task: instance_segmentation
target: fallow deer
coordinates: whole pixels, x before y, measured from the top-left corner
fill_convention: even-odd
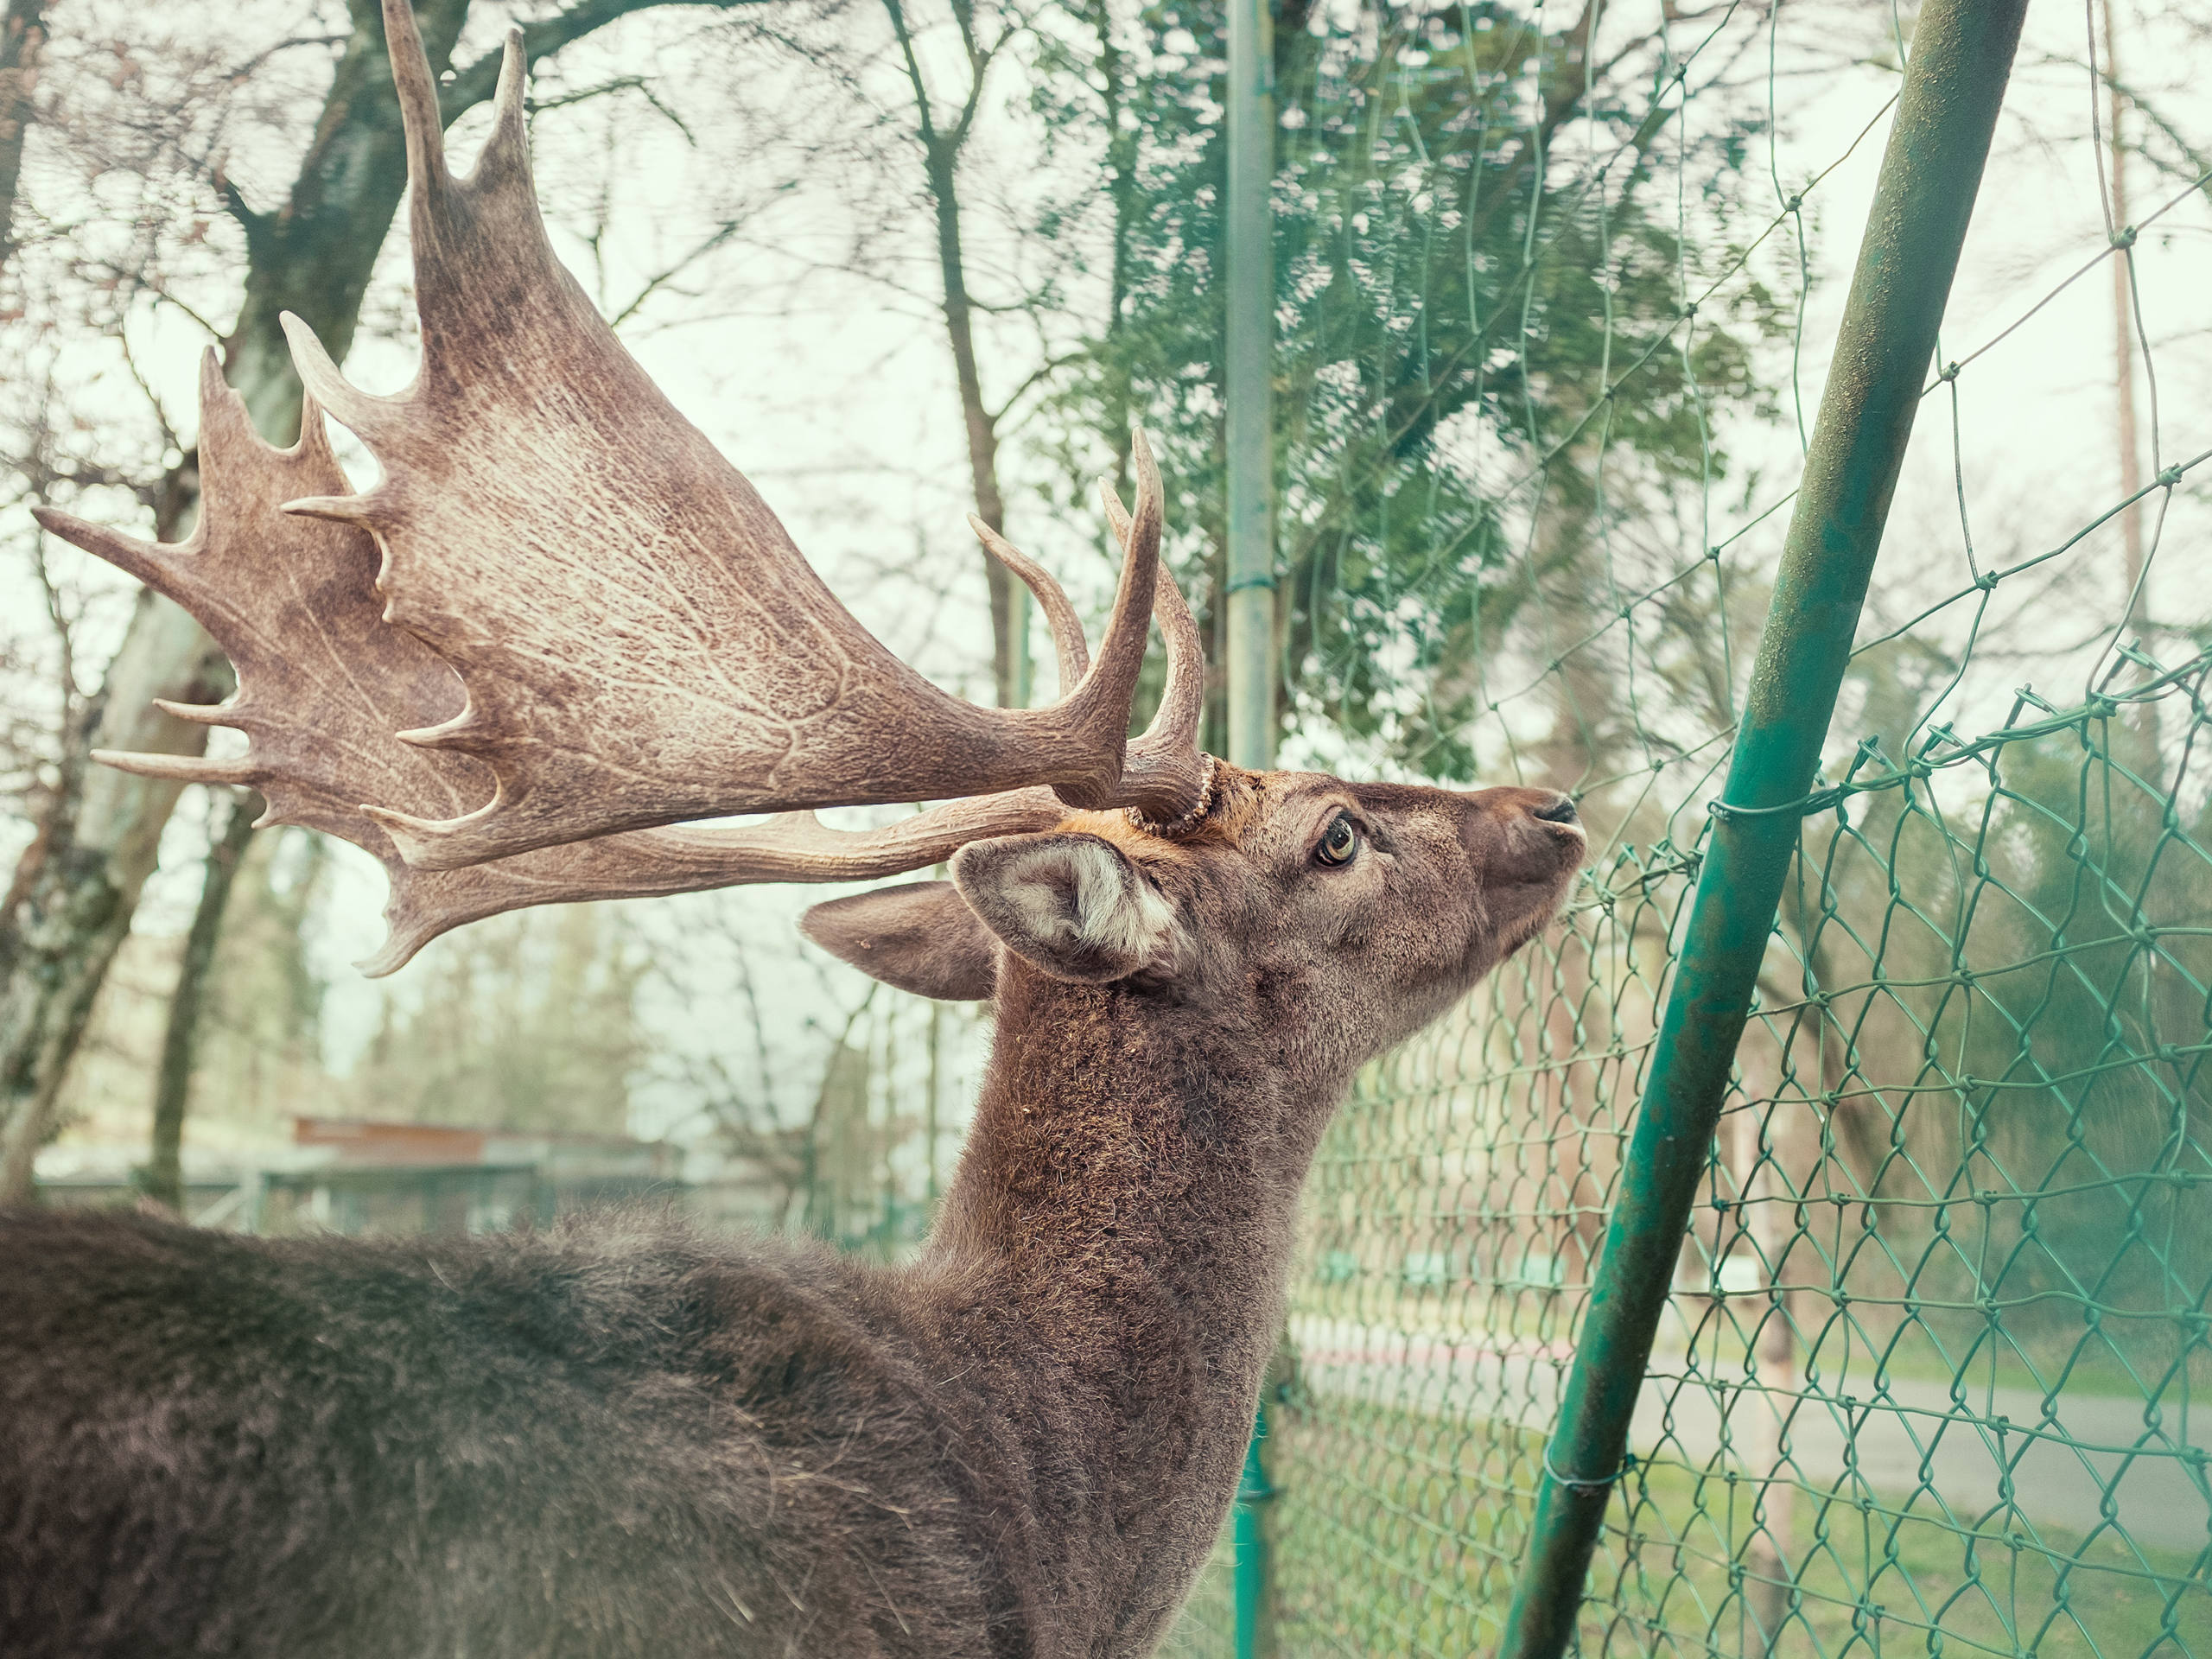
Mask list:
[[[809,936],[885,982],[926,995],[993,1001],[996,1038],[971,1134],[930,1238],[911,1264],[887,1269],[789,1240],[732,1243],[632,1217],[474,1240],[245,1239],[127,1216],[19,1212],[0,1217],[0,1652],[13,1659],[211,1654],[352,1659],[718,1656],[1133,1656],[1152,1651],[1191,1586],[1224,1517],[1283,1306],[1298,1189],[1353,1069],[1427,1022],[1554,915],[1583,852],[1571,804],[1548,791],[1386,786],[1217,765],[1196,748],[1203,668],[1195,626],[1157,562],[1162,492],[1141,438],[1135,513],[1107,502],[1125,565],[1098,662],[1051,578],[986,531],[985,542],[1039,593],[1068,695],[1039,712],[972,709],[931,690],[867,636],[814,577],[755,493],[650,385],[551,255],[528,179],[519,41],[511,35],[493,137],[472,179],[447,173],[433,81],[405,0],[383,0],[410,157],[423,371],[403,397],[359,394],[296,331],[309,406],[294,449],[264,445],[210,364],[202,396],[204,514],[188,543],[155,548],[53,514],[48,525],[184,603],[232,655],[240,688],[229,704],[178,712],[246,732],[238,760],[109,757],[123,766],[259,787],[271,817],[339,833],[381,856],[394,880],[385,971],[444,928],[517,906],[756,881],[852,879],[950,862],[952,879],[862,893],[811,910]],[[808,808],[989,791],[871,833],[829,831]],[[1149,614],[1158,617],[1171,664],[1160,715],[1145,737],[1122,743]],[[353,494],[325,442],[321,408],[353,429],[384,466],[382,482]],[[785,814],[749,828],[678,828],[685,818],[768,809]]]

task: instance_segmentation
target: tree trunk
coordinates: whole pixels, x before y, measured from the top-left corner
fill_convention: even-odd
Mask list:
[[[33,98],[36,87],[38,58],[48,35],[43,16],[46,0],[10,0],[0,17],[0,269],[4,267],[15,250],[14,213],[27,130],[34,116]]]
[[[927,141],[925,171],[936,219],[945,321],[960,400],[976,513],[991,529],[1004,533],[1005,505],[996,473],[998,435],[983,398],[973,334],[973,305],[966,285],[957,176],[957,141],[936,137]],[[995,690],[1000,707],[1015,707],[1026,702],[1023,590],[1005,568],[984,555],[993,630]]]
[[[2113,0],[2101,0],[2107,95],[2109,209],[2113,237],[2128,238],[2112,256],[2116,428],[2120,493],[2127,502],[2120,515],[2127,609],[2120,626],[2138,641],[2145,641],[2153,627],[2145,582],[2147,553],[2142,503],[2133,499],[2144,487],[2140,433],[2133,362],[2136,326],[2133,294],[2133,231],[2126,149],[2122,128],[2126,103],[2120,78]],[[2161,721],[2156,701],[2144,702],[2122,727],[2124,761],[2153,792],[2164,788]]]
[[[1131,246],[1140,211],[1137,130],[1134,122],[1125,132],[1122,118],[1130,98],[1127,59],[1114,38],[1114,11],[1107,0],[1087,0],[1084,15],[1096,34],[1110,217],[1111,244],[1107,315],[1103,340],[1106,348],[1105,440],[1115,459],[1114,486],[1125,500],[1130,490],[1131,438],[1128,431],[1135,395],[1128,363],[1119,349],[1129,306]]]
[[[108,967],[130,927],[141,888],[155,866],[161,834],[182,785],[130,776],[89,763],[90,749],[104,747],[196,754],[205,743],[206,728],[162,715],[149,704],[156,696],[191,702],[221,701],[232,684],[227,664],[198,626],[172,603],[143,593],[105,685],[69,739],[64,776],[38,840],[24,857],[34,864],[16,874],[16,904],[0,923],[0,964],[6,971],[0,987],[0,1204],[24,1202],[33,1197],[33,1159],[52,1130],[54,1103]]]
[[[990,60],[1007,39],[986,48],[977,38],[973,0],[951,0],[970,74],[964,102],[948,125],[939,118],[902,0],[881,0],[900,48],[913,105],[925,186],[935,217],[944,317],[961,404],[976,516],[995,531],[1004,532],[1004,504],[996,472],[997,423],[982,398],[973,334],[973,303],[967,287],[957,180],[960,156],[982,101]],[[1027,591],[995,560],[983,556],[992,616],[996,701],[1004,708],[1027,702]]]
[[[226,817],[208,849],[200,894],[186,941],[169,1007],[154,1099],[149,1155],[141,1180],[146,1196],[181,1215],[184,1208],[181,1155],[182,1134],[207,988],[229,898],[263,804],[256,793],[241,790],[232,794]]]

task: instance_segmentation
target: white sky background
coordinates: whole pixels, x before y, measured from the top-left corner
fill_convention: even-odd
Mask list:
[[[637,19],[565,55],[559,80],[571,89],[640,73],[696,133],[696,147],[630,93],[547,114],[537,127],[539,185],[578,275],[615,306],[718,217],[747,212],[743,238],[651,302],[625,338],[671,398],[742,467],[845,601],[894,649],[951,689],[986,698],[988,629],[980,566],[962,520],[969,489],[917,165],[893,132],[870,132],[866,111],[731,29],[675,13]],[[1986,567],[2056,544],[2117,500],[2110,276],[2100,264],[1963,372],[1956,462]],[[2089,126],[2082,8],[2037,0],[1943,334],[1943,357],[1961,358],[2022,316],[2106,244]],[[2201,194],[2167,213],[2138,251],[2139,291],[2157,377],[2162,465],[2212,448],[2212,218]],[[1003,296],[1068,251],[1009,238],[999,207],[1081,186],[1078,159],[1041,168],[1021,76],[1002,74],[969,172],[970,259],[984,296]],[[1893,623],[1964,582],[1948,399],[1924,405],[1875,586],[1874,613]],[[1808,195],[1813,277],[1797,371],[1809,425],[1886,133],[1886,119]],[[1896,88],[1894,68],[1875,61],[1816,80],[1781,79],[1771,202],[1834,162]],[[329,917],[327,1048],[343,1065],[372,1031],[385,995],[418,995],[413,969],[372,987],[341,967],[381,938],[382,874],[366,856],[344,848],[343,876]],[[1028,487],[1052,481],[1014,427],[1002,454],[1014,539],[1055,569],[1095,617],[1113,574],[1092,524],[1060,522]],[[2198,118],[2212,48],[2173,20],[2144,19],[2122,0],[2123,73],[2178,118]],[[2204,486],[2194,478],[2176,495],[2154,567],[2152,613],[2178,623],[2203,621]],[[1714,493],[1716,540],[1795,483],[1795,426],[1761,429],[1715,410],[1716,436],[1761,478],[1747,512],[1738,477]],[[346,372],[373,391],[399,388],[412,372],[411,344],[372,337],[369,319],[405,315],[404,209]],[[791,950],[789,920],[824,891],[768,888],[639,907],[648,933],[683,924],[684,906],[739,906],[767,963]],[[170,312],[133,320],[134,358],[173,411],[188,411],[201,333]],[[1999,610],[2039,606],[2010,623],[2011,639],[2078,643],[2088,611],[2117,616],[2116,597],[2015,585],[1999,591]],[[140,917],[142,929],[181,930],[197,888],[198,817],[188,799]],[[985,321],[984,375],[994,402],[1029,374],[1051,344],[1017,320]],[[1879,15],[1797,2],[1782,10],[1783,50],[1845,32],[1882,51]],[[855,205],[857,162],[801,164],[805,143],[872,144],[890,156],[901,201]],[[33,620],[19,524],[0,525],[0,603],[16,632]],[[297,136],[232,163],[250,200],[271,207],[296,157]],[[791,1023],[831,1012],[815,974],[782,972],[763,987]],[[719,1041],[717,1010],[670,1002],[650,1011],[671,1042]],[[58,374],[105,375],[120,400],[136,396],[99,342],[79,341],[60,354]],[[2133,174],[2138,219],[2181,191],[2138,162]],[[1756,258],[1768,281],[1787,281],[1796,264],[1787,226]],[[2011,684],[1961,712],[1970,734],[2001,721]],[[2025,671],[2061,706],[2079,700],[2084,658],[2068,655],[2070,685]],[[2095,556],[2061,563],[2115,581],[2118,536],[2107,531]],[[1098,283],[1068,274],[1072,327],[1097,306]],[[297,10],[264,0],[220,11],[244,27]],[[480,111],[451,136],[456,163],[465,166],[486,121]],[[1745,540],[1747,559],[1778,544],[1785,512]],[[605,212],[599,271],[575,232]],[[505,17],[482,5],[468,44],[488,47]],[[105,582],[59,548],[54,566],[88,584]],[[880,78],[866,85],[893,109],[902,88]],[[855,9],[846,39],[874,22]],[[2139,378],[2147,452],[2151,404]]]

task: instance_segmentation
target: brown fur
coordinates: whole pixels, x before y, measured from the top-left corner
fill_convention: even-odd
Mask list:
[[[1581,855],[1548,791],[1467,794],[1224,769],[1216,810],[1192,835],[1168,842],[1106,814],[962,851],[954,880],[818,906],[809,931],[891,981],[971,990],[995,976],[998,1036],[974,1128],[936,1230],[912,1267],[886,1271],[770,1241],[740,1249],[661,1230],[430,1243],[232,1240],[138,1219],[0,1217],[0,1648],[7,1655],[617,1656],[992,1656],[1113,1659],[1150,1653],[1186,1594],[1224,1516],[1281,1311],[1298,1192],[1319,1137],[1356,1065],[1416,1030],[1549,919]],[[1313,849],[1340,809],[1361,818],[1368,841],[1343,869],[1317,865]]]

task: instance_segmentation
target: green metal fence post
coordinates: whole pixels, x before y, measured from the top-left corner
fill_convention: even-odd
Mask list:
[[[1227,759],[1238,766],[1262,770],[1272,765],[1274,721],[1274,551],[1273,543],[1271,365],[1274,278],[1271,197],[1274,163],[1271,13],[1267,0],[1229,0],[1227,104],[1228,173],[1225,221],[1227,574],[1226,584]],[[1257,1417],[1234,1509],[1234,1651],[1237,1659],[1260,1655],[1271,1587],[1262,1506],[1271,1494],[1262,1456],[1266,1414]]]
[[[1268,1544],[1263,1522],[1263,1506],[1274,1495],[1265,1470],[1261,1449],[1268,1431],[1264,1405],[1259,1411],[1235,1501],[1232,1534],[1234,1554],[1234,1659],[1258,1659],[1262,1651],[1262,1629],[1266,1619],[1268,1598],[1270,1592]]]
[[[1224,438],[1227,480],[1227,758],[1236,766],[1258,769],[1270,766],[1274,746],[1274,573],[1270,356],[1274,289],[1271,195],[1274,162],[1270,14],[1266,0],[1230,0],[1227,92],[1228,183],[1226,210],[1226,403]]]
[[[1800,830],[1799,803],[1812,785],[2019,37],[2026,0],[1928,0],[1920,18],[1719,806],[1716,813],[1595,1281],[1546,1461],[1501,1653],[1508,1659],[1550,1659],[1566,1651],[1639,1393]]]

